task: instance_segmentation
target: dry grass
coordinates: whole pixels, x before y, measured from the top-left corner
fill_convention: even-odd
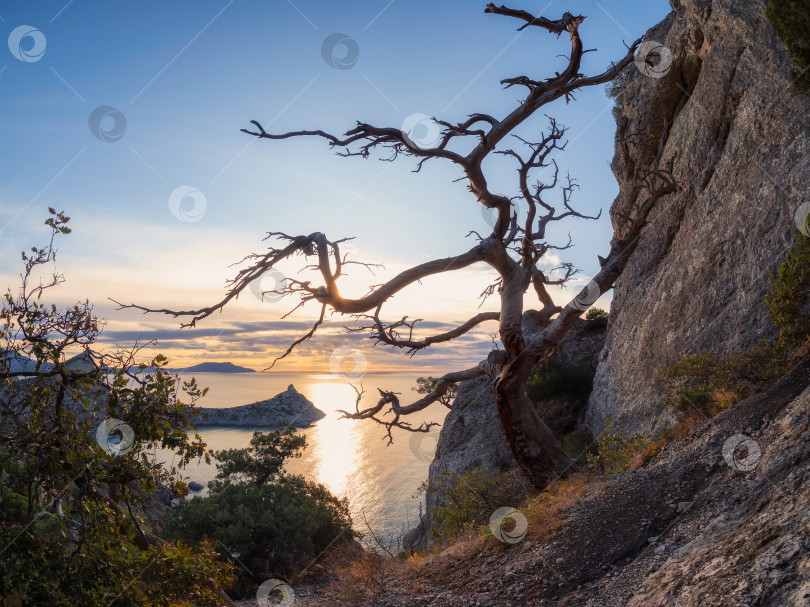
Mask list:
[[[587,492],[601,488],[604,483],[598,482],[588,482],[589,475],[585,474],[578,474],[569,478],[556,482],[545,491],[536,497],[531,499],[521,510],[526,517],[528,522],[527,537],[536,542],[545,542],[551,539],[552,535],[562,524],[562,514],[567,510],[578,503]]]
[[[365,553],[359,558],[347,565],[336,570],[337,579],[331,584],[329,590],[334,593],[343,601],[349,604],[358,604],[370,596],[385,592],[389,587],[398,564],[397,560],[372,553]]]

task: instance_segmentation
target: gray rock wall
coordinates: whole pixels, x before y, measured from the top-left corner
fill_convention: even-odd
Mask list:
[[[621,236],[625,225],[620,217],[644,199],[634,181],[634,172],[651,164],[662,132],[667,132],[662,167],[671,165],[680,190],[662,200],[645,231],[632,261],[616,286],[611,312],[611,325],[598,367],[585,421],[591,432],[600,433],[608,416],[617,419],[622,430],[651,432],[663,419],[663,387],[654,381],[658,374],[685,354],[713,349],[722,353],[748,348],[773,332],[763,301],[769,290],[768,274],[778,267],[794,238],[793,216],[801,204],[810,200],[810,100],[791,89],[789,79],[790,61],[784,47],[764,17],[765,0],[673,0],[674,11],[646,37],[664,44],[673,54],[672,66],[664,77],[656,79],[633,70],[625,91],[624,117],[619,120],[613,169],[621,188],[611,210],[615,231]]]

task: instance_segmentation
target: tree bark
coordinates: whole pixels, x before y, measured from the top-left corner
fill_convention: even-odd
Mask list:
[[[566,455],[555,435],[540,417],[526,391],[526,383],[529,371],[528,364],[518,364],[510,368],[505,368],[495,385],[495,398],[502,426],[509,446],[518,465],[527,478],[537,490],[543,490],[553,479],[572,473],[576,468],[574,462]]]

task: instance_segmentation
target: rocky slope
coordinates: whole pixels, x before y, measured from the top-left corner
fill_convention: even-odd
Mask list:
[[[324,413],[315,407],[313,403],[300,393],[290,384],[287,390],[269,399],[241,406],[226,408],[199,408],[204,417],[197,425],[204,426],[237,426],[248,427],[281,428],[291,424],[297,427],[307,427],[312,423],[326,417]]]
[[[461,384],[451,410],[446,417],[438,437],[434,458],[429,469],[429,484],[435,485],[445,473],[459,474],[478,468],[494,471],[514,468],[516,464],[506,441],[498,414],[490,378],[486,376]],[[562,365],[576,365],[595,370],[600,352],[605,340],[605,328],[580,320],[567,335],[554,359]],[[404,538],[404,546],[410,549],[426,548],[430,543],[430,530],[433,526],[432,509],[445,504],[446,496],[437,491],[427,491],[425,513],[419,525]]]
[[[636,179],[639,170],[651,166],[662,132],[666,141],[661,166],[671,167],[680,189],[660,203],[628,268],[617,283],[611,311],[611,327],[597,372],[587,417],[589,431],[599,434],[607,417],[616,418],[624,431],[652,431],[663,410],[661,388],[653,379],[682,355],[709,350],[727,352],[749,347],[771,331],[763,300],[769,289],[768,276],[780,263],[793,239],[793,216],[802,202],[810,201],[810,100],[790,89],[790,58],[764,16],[766,0],[672,0],[673,13],[647,33],[647,38],[665,45],[672,52],[672,64],[662,78],[647,77],[633,68],[625,88],[623,117],[619,120],[613,169],[621,188],[610,212],[618,235],[625,229],[621,217],[643,198]]]
[[[617,475],[595,487],[563,515],[563,525],[546,541],[523,540],[509,545],[494,543],[481,550],[464,551],[455,546],[433,558],[419,573],[406,569],[389,577],[386,589],[359,603],[368,607],[450,607],[475,606],[542,607],[794,607],[810,605],[810,512],[805,506],[810,498],[810,358],[805,359],[769,391],[752,397],[694,430],[689,437],[671,444],[644,467]],[[318,587],[301,588],[296,604],[306,607],[339,606],[344,604],[332,588]]]

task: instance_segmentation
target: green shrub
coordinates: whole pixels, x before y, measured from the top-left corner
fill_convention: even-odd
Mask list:
[[[530,485],[517,469],[504,472],[495,472],[480,467],[460,474],[444,472],[439,480],[431,484],[423,483],[421,490],[431,492],[439,492],[445,495],[445,505],[431,509],[435,523],[432,532],[437,541],[450,543],[488,523],[491,513],[505,505],[517,505],[525,500],[530,494]]]
[[[609,319],[609,314],[604,310],[600,308],[590,308],[586,314],[585,323],[586,328],[606,327]]]
[[[587,465],[587,451],[590,443],[589,436],[583,432],[575,431],[564,436],[562,440],[562,447],[567,456],[580,465]]]
[[[772,286],[770,294],[766,301],[770,317],[780,332],[780,340],[788,347],[801,345],[810,335],[810,238],[798,233],[796,243],[789,249],[785,261],[771,277]]]
[[[588,454],[588,463],[591,468],[605,474],[617,474],[629,469],[636,458],[640,458],[645,449],[649,443],[645,438],[638,433],[628,436],[621,433],[616,429],[614,419],[610,418],[605,421],[605,430],[598,440],[596,454]]]
[[[791,72],[796,88],[806,94],[810,94],[810,0],[772,0],[770,4],[766,9],[766,16],[785,45],[796,66]]]
[[[167,536],[188,543],[195,543],[204,539],[213,541],[222,558],[237,559],[242,566],[234,594],[245,596],[254,594],[257,585],[269,577],[288,579],[300,571],[323,551],[337,541],[345,542],[357,536],[353,529],[347,501],[333,496],[324,486],[284,472],[282,468],[285,459],[299,454],[306,446],[305,437],[296,435],[293,428],[282,432],[254,433],[250,448],[217,452],[219,478],[209,484],[210,497],[195,498],[182,502],[172,509],[167,518],[165,532]]]
[[[552,359],[543,362],[534,368],[527,382],[526,390],[529,397],[535,404],[540,415],[555,434],[564,435],[574,429],[580,412],[586,404],[593,387],[591,373],[582,365],[563,365]]]
[[[536,402],[547,401],[553,401],[571,403],[586,403],[593,387],[591,374],[584,365],[563,365],[553,360],[549,360],[542,363],[533,370],[527,382],[527,392],[530,398]]]
[[[617,122],[621,118],[623,110],[625,86],[627,80],[633,68],[632,62],[620,72],[615,79],[609,82],[606,86],[605,92],[608,98],[612,99],[614,103],[612,110],[612,115]]]

